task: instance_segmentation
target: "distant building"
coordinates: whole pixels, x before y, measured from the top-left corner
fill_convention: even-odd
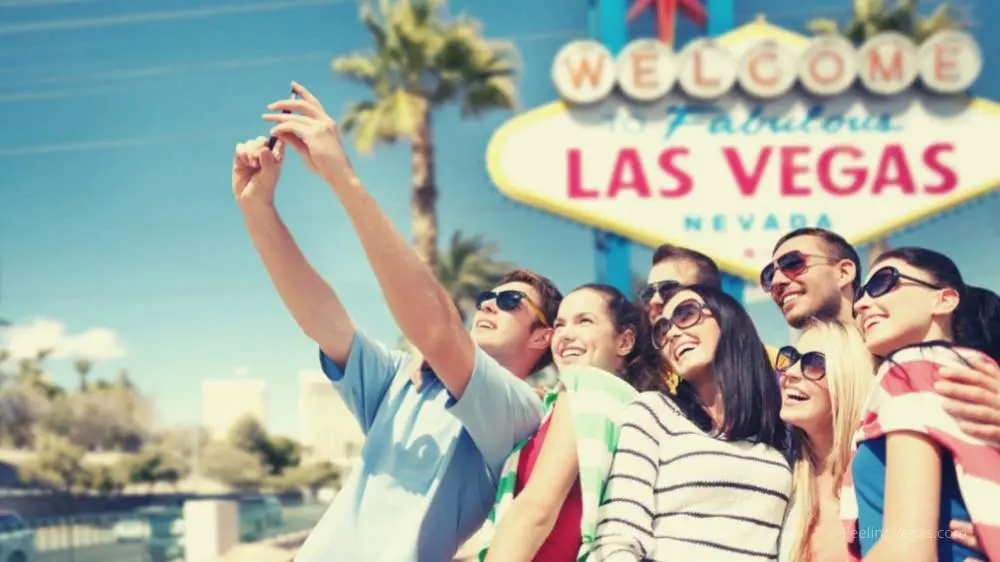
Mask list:
[[[238,378],[229,378],[225,379],[207,379],[202,382],[202,424],[213,439],[225,438],[233,424],[244,416],[250,415],[255,417],[263,426],[267,428],[267,397],[266,382],[262,379]]]
[[[345,467],[352,467],[359,458],[364,437],[359,424],[344,402],[334,389],[330,380],[320,372],[311,370],[300,373],[299,385],[300,442],[308,449],[304,459],[308,462],[329,461]]]

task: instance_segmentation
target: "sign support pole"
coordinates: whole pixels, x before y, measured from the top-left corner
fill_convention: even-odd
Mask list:
[[[630,241],[613,233],[594,230],[594,241],[596,277],[598,282],[613,286],[631,299],[635,298],[631,285]],[[590,12],[590,31],[592,38],[603,43],[615,56],[624,48],[628,41],[627,0],[592,0]]]
[[[718,37],[731,31],[735,25],[735,0],[706,0],[707,24],[707,34],[711,37]],[[745,295],[746,283],[743,278],[722,271],[722,289],[745,307]]]

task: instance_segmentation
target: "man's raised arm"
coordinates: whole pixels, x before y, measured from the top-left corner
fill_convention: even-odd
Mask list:
[[[252,241],[271,279],[287,308],[304,333],[319,344],[324,353],[342,369],[350,351],[354,329],[348,313],[332,289],[317,273],[304,256],[274,207],[274,192],[281,168],[282,148],[273,153],[267,146],[263,137],[238,146],[233,165],[233,188]]]
[[[460,399],[470,379],[475,363],[475,346],[449,296],[429,268],[418,256],[365,189],[355,174],[344,152],[337,126],[310,92],[296,83],[294,89],[302,99],[280,101],[268,106],[273,113],[264,115],[264,119],[276,123],[271,132],[299,152],[310,169],[325,179],[333,188],[349,216],[384,294],[389,308],[404,337],[421,353],[454,398]],[[292,114],[278,113],[287,110]]]

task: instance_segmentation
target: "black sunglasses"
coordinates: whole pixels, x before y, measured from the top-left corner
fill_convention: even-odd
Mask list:
[[[652,300],[653,296],[658,294],[662,300],[666,301],[666,295],[671,291],[679,287],[680,283],[673,280],[666,280],[647,284],[639,293],[638,298],[641,303],[647,304]]]
[[[543,312],[538,305],[533,302],[524,292],[513,290],[498,291],[500,292],[488,291],[483,292],[477,297],[476,304],[476,309],[481,311],[484,304],[489,301],[494,301],[498,309],[508,312],[517,309],[521,302],[527,303],[529,309],[536,317],[542,326],[548,327],[548,323]]]
[[[878,298],[888,293],[897,288],[901,280],[906,280],[927,288],[938,290],[945,288],[901,273],[895,267],[887,266],[876,271],[865,284],[860,287],[856,293],[854,300],[856,304],[866,294],[873,298]]]
[[[775,363],[775,369],[779,374],[783,374],[797,363],[801,362],[801,372],[805,378],[814,381],[818,381],[824,378],[826,374],[825,367],[825,355],[817,351],[812,351],[804,353],[800,353],[797,349],[791,346],[786,346],[779,349]]]
[[[651,331],[652,343],[655,349],[660,350],[666,345],[667,336],[672,327],[675,326],[680,329],[687,329],[697,324],[706,316],[710,315],[710,310],[702,303],[692,299],[680,303],[669,317],[660,317],[654,323]]]
[[[774,276],[777,270],[781,270],[786,277],[793,278],[803,274],[808,268],[808,258],[818,258],[829,262],[833,261],[829,256],[810,254],[806,254],[797,250],[793,250],[782,255],[777,258],[764,267],[760,274],[760,284],[763,290],[769,293],[771,290]]]

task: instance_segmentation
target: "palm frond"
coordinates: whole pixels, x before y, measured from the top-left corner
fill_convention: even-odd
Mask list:
[[[806,26],[809,31],[816,35],[835,34],[839,32],[839,26],[836,20],[828,18],[816,18],[809,21]]]

